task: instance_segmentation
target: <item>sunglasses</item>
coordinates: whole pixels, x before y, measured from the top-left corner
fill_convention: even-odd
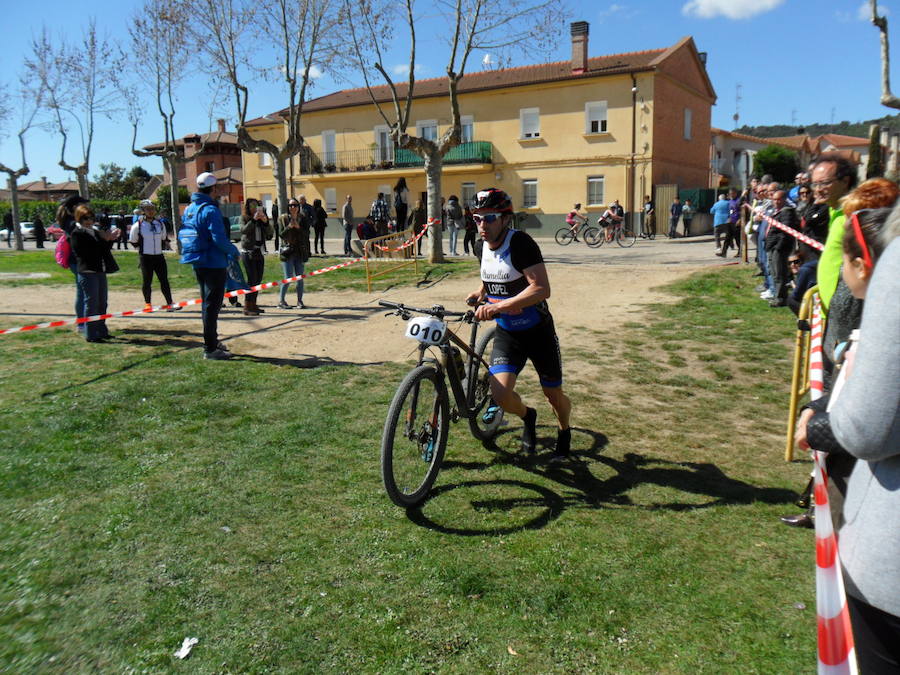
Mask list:
[[[483,222],[486,224],[491,224],[501,218],[502,214],[475,214],[474,213],[473,218],[477,224]]]
[[[788,263],[790,265],[800,265],[802,261],[798,260],[789,260]]]

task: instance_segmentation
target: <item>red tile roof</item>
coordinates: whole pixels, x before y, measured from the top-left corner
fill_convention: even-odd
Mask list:
[[[843,147],[849,147],[865,145],[869,145],[869,139],[837,134],[822,134],[817,140],[826,142],[838,148]]]
[[[236,133],[216,131],[200,135],[200,142],[210,145],[217,144],[237,146],[237,137]],[[165,143],[161,142],[143,147],[145,151],[161,150],[165,147]],[[176,147],[182,147],[185,145],[184,138],[175,140]],[[185,138],[191,138],[190,135]]]

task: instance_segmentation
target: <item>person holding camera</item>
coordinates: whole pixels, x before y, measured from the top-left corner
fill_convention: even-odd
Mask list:
[[[107,274],[116,272],[119,268],[111,252],[112,243],[120,237],[119,228],[102,229],[97,222],[93,210],[85,202],[76,207],[73,214],[75,225],[69,234],[71,249],[77,261],[77,281],[83,297],[83,317],[106,314],[108,298]],[[103,342],[111,338],[104,319],[85,323],[84,335],[88,342]]]
[[[264,260],[265,241],[274,237],[274,230],[263,208],[257,199],[249,198],[245,202],[242,216],[241,237],[240,241],[241,257],[247,276],[247,282],[251,287],[259,284],[263,279],[265,259]],[[257,302],[258,292],[247,293],[243,313],[248,316],[257,316],[264,311],[259,308]]]
[[[297,199],[291,198],[288,204],[288,212],[279,217],[279,230],[282,241],[279,253],[285,279],[304,274],[305,264],[309,259],[310,255],[309,236],[309,222],[302,216],[300,203]],[[304,283],[302,279],[296,281],[297,302],[296,309],[306,309],[303,300]],[[286,301],[289,284],[285,283],[281,286],[279,308],[284,309],[292,308]]]

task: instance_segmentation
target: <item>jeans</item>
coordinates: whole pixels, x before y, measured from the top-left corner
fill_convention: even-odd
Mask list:
[[[241,257],[247,276],[246,280],[249,286],[255,286],[261,282],[264,274],[264,255],[260,249],[255,249],[250,252],[242,252]],[[259,292],[254,292],[246,294],[246,300],[250,303],[255,303]]]
[[[765,249],[765,235],[768,225],[764,220],[759,226],[757,240],[757,255],[760,268],[763,273],[766,289],[773,290],[773,284],[768,265],[767,255]]]
[[[457,249],[457,243],[459,227],[455,223],[451,221],[448,225],[449,235],[449,249],[450,255],[458,256]]]
[[[151,303],[151,284],[154,272],[160,282],[161,290],[166,300],[166,303],[171,305],[173,300],[169,282],[167,275],[167,267],[165,256],[161,254],[157,255],[148,255],[140,254],[140,265],[142,272],[142,292],[145,303]]]
[[[225,291],[225,283],[227,274],[225,268],[195,268],[195,274],[199,284],[202,301],[202,317],[204,344],[204,351],[211,352],[216,350],[218,344],[217,321]]]
[[[300,257],[295,256],[286,261],[282,261],[283,278],[288,278],[304,274],[305,265]],[[297,300],[298,304],[302,302],[304,287],[304,281],[301,279],[296,282]],[[289,285],[291,285],[286,283],[281,286],[280,291],[280,301],[285,304]]]
[[[107,313],[108,291],[106,272],[92,272],[78,274],[78,282],[83,295],[83,316],[90,316],[103,314]],[[109,336],[105,320],[100,320],[83,324],[85,328],[85,338],[89,341],[94,341]]]
[[[682,218],[683,226],[683,233],[684,231],[683,237],[688,237],[690,232],[690,228],[692,220],[692,218],[686,219]]]
[[[76,293],[74,304],[74,307],[76,318],[82,318],[85,316],[84,311],[84,295],[82,287],[79,281],[77,262],[75,260],[73,255],[70,261],[71,263],[69,269],[72,271],[75,283]],[[77,329],[80,333],[84,333],[86,324],[78,324]]]
[[[344,255],[350,256],[354,254],[351,247],[351,242],[354,228],[352,224],[345,223],[344,228]]]
[[[674,238],[677,233],[677,227],[680,216],[671,216],[670,219],[670,223],[668,235],[669,238]]]

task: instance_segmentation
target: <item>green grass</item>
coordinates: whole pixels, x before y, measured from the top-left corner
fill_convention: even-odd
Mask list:
[[[37,278],[0,278],[0,287],[61,285],[73,283],[72,273],[56,264],[52,248],[42,251],[0,251],[0,272],[14,274],[40,274]],[[373,281],[373,289],[382,290],[399,284],[432,283],[442,278],[473,274],[476,269],[475,258],[457,258],[438,264],[430,264],[420,260],[417,272],[411,267],[401,269]],[[361,261],[334,274],[325,274],[305,280],[310,290],[337,290],[365,288],[365,263]],[[138,264],[138,254],[132,250],[124,251],[112,250],[120,269],[117,273],[108,275],[109,287],[113,289],[139,289],[141,285],[141,274]],[[177,255],[171,252],[166,254],[170,284],[175,291],[196,290],[197,282],[192,267],[178,263]],[[306,273],[348,261],[341,257],[312,257],[306,265]],[[281,266],[276,256],[267,256],[264,281],[280,280],[282,274]],[[372,261],[373,269],[386,268],[391,263]]]
[[[792,321],[751,296],[749,272],[731,268],[693,277],[672,287],[684,299],[654,308],[652,318],[628,328],[615,359],[570,346],[561,334],[564,357],[584,364],[566,374],[575,407],[573,445],[579,461],[559,467],[515,456],[518,422],[504,429],[491,449],[473,441],[463,422],[452,427],[447,455],[432,498],[409,513],[391,506],[379,482],[378,449],[384,414],[405,365],[296,367],[245,357],[222,363],[201,361],[195,346],[132,332],[141,345],[90,345],[61,330],[12,335],[0,338],[0,506],[0,670],[14,672],[263,672],[794,673],[815,669],[815,628],[812,536],[779,524],[807,470],[781,461]],[[540,403],[539,434],[545,453],[553,438],[546,404]],[[171,656],[186,635],[201,639],[184,663]],[[669,365],[665,344],[677,344],[686,366]],[[533,374],[522,377],[525,398],[538,402]],[[709,352],[723,354],[721,361],[698,359]]]

